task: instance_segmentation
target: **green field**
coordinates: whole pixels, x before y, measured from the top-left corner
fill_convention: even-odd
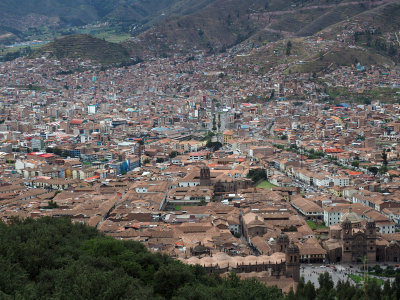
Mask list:
[[[106,41],[114,43],[120,43],[125,41],[131,38],[132,37],[128,34],[120,34],[114,33],[110,31],[103,31],[105,32],[100,32],[93,34],[95,37],[103,39],[103,37]]]
[[[0,54],[4,55],[11,52],[15,52],[21,50],[22,50],[29,47],[33,50],[34,50],[38,49],[44,45],[45,44],[41,44],[39,45],[32,45],[28,46],[24,45],[12,47],[6,47],[0,48]]]
[[[323,229],[328,227],[323,224],[318,224],[310,220],[308,220],[306,221],[308,225],[312,230],[317,229]]]
[[[123,32],[117,28],[109,27],[101,27],[97,28],[93,28],[81,30],[77,30],[77,33],[82,34],[88,34],[96,37],[100,39],[103,39],[109,42],[116,43],[120,43],[125,41],[131,38],[131,36],[129,33]]]
[[[273,189],[271,188],[275,187],[277,186],[273,184],[268,181],[263,181],[256,186],[258,188],[269,189]]]
[[[349,274],[348,276],[355,282],[358,284],[359,284],[364,281],[364,279],[363,275],[361,275]],[[367,276],[367,281],[374,280],[379,284],[377,285],[383,285],[384,283],[381,279],[372,277]]]

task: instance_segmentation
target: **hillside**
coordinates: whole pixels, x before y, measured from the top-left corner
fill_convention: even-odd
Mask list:
[[[20,0],[16,1],[0,0],[0,26],[7,26],[13,29],[17,29],[21,31],[25,31],[43,26],[57,27],[61,28],[67,26],[78,26],[103,21],[111,21],[120,22],[131,24],[148,26],[147,23],[151,24],[171,15],[181,15],[196,11],[198,9],[215,0],[114,0],[73,0],[69,1],[59,0]]]
[[[321,33],[324,37],[332,37],[339,32],[347,31],[351,30],[355,31],[359,31],[363,27],[368,27],[378,29],[380,33],[386,33],[395,31],[400,29],[400,0],[393,0],[359,14],[349,19],[338,22],[331,26],[325,28]]]
[[[216,0],[205,7],[187,15],[168,19],[153,27],[139,36],[134,42],[130,42],[129,46],[136,52],[157,54],[163,56],[177,51],[185,53],[194,49],[206,50],[211,53],[222,51],[246,40],[256,45],[285,38],[293,38],[303,36],[310,36],[333,25],[371,11],[385,5],[392,0],[376,1],[353,1],[307,0],[303,1],[253,0],[246,1],[234,0]]]
[[[67,27],[74,24],[85,24],[102,20],[107,22],[104,28],[91,25],[83,31],[112,42],[122,42],[121,45],[111,44],[81,35],[59,39],[43,48],[39,53],[50,50],[56,58],[85,58],[104,63],[125,63],[130,61],[128,56],[144,58],[150,56],[166,57],[177,53],[186,54],[204,51],[209,54],[218,53],[239,45],[235,51],[249,53],[252,61],[256,62],[264,69],[274,67],[281,63],[288,64],[285,72],[319,72],[342,65],[351,65],[359,61],[365,65],[376,64],[391,64],[400,62],[400,41],[397,32],[400,28],[400,0],[363,0],[357,1],[343,0],[339,1],[325,0],[248,0],[112,0],[102,1],[76,0],[67,2],[59,0],[42,0],[28,1],[25,7],[19,8],[25,1],[15,2],[0,0],[0,42],[9,42],[25,34],[11,27],[24,28],[28,23],[35,28],[44,24],[51,27],[60,28],[62,34],[80,33],[83,27]],[[285,49],[278,54],[270,48],[284,48],[288,40],[297,41],[291,56],[284,55]],[[40,30],[37,36],[47,39],[48,35],[43,36]],[[324,41],[319,44],[314,44],[319,37]],[[8,26],[1,26],[1,22],[6,22]],[[10,22],[14,18],[18,24]],[[42,11],[40,15],[37,6]],[[268,59],[273,55],[275,59]],[[2,19],[2,14],[7,17]]]
[[[150,253],[138,242],[128,241],[124,242],[105,237],[95,229],[79,224],[73,225],[69,219],[43,218],[36,220],[14,221],[10,226],[0,223],[0,299],[6,299],[155,299],[239,299],[283,299],[282,293],[276,288],[271,288],[252,280],[239,280],[235,275],[225,279],[207,275],[202,267],[191,267],[163,255]]]
[[[368,11],[392,0],[351,1],[347,0],[336,1],[328,0],[251,0],[247,1],[231,0],[75,0],[71,1],[55,0],[22,0],[16,1],[0,0],[0,26],[7,27],[10,33],[18,31],[21,38],[26,35],[31,35],[46,28],[61,31],[66,28],[107,21],[113,24],[124,24],[123,29],[126,33],[130,32],[135,35],[154,25],[159,25],[150,32],[159,32],[166,36],[166,40],[171,42],[184,38],[189,43],[194,43],[204,47],[209,43],[217,49],[233,44],[255,35],[257,39],[268,40],[273,40],[290,35],[304,36],[313,34],[318,31],[360,13]],[[183,31],[174,38],[172,32],[177,31]],[[204,32],[199,36],[193,35],[199,31]]]
[[[37,50],[33,55],[35,57],[41,56],[45,53],[49,54],[48,58],[56,58],[60,60],[66,58],[91,60],[98,63],[105,64],[130,63],[130,58],[128,52],[122,45],[108,42],[91,36],[82,34],[83,35],[73,35],[59,38]]]

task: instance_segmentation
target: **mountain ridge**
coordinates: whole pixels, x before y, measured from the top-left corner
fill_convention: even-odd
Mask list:
[[[302,66],[290,66],[286,72],[320,72],[329,67],[352,64],[359,62],[366,64],[391,64],[400,62],[399,51],[400,42],[396,32],[400,27],[400,0],[360,1],[344,0],[340,1],[324,0],[251,0],[247,1],[235,0],[165,0],[157,2],[156,0],[111,0],[101,3],[99,15],[110,20],[131,20],[126,24],[136,24],[131,31],[133,38],[124,40],[120,49],[124,61],[128,57],[167,57],[173,55],[193,55],[197,53],[215,54],[232,48],[234,53],[241,51],[248,54],[264,68],[268,65],[258,58],[265,57],[263,51],[273,55],[265,47],[272,42],[278,42],[276,47],[281,48],[279,41],[285,42],[300,38],[297,47],[303,50],[296,53],[297,57],[287,55],[280,58],[275,55],[275,64],[295,61],[303,61]],[[319,39],[330,42],[325,46],[315,45],[314,49],[307,49],[309,43]],[[74,0],[69,5],[86,4],[88,0]],[[129,17],[120,19],[119,15],[122,8]],[[139,23],[128,23],[133,21],[139,14],[141,19]],[[91,1],[95,7],[101,0]],[[353,50],[348,50],[348,46],[354,46]],[[347,55],[342,55],[342,51],[347,51]],[[57,3],[61,0],[48,0]],[[1,33],[8,31],[3,29]],[[82,55],[79,57],[91,57]]]

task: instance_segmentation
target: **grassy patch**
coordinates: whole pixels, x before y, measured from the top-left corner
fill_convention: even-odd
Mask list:
[[[175,211],[181,211],[181,206],[175,206],[174,210],[175,208]]]
[[[313,230],[318,229],[323,229],[328,227],[324,225],[326,224],[318,224],[311,220],[308,220],[306,221],[309,227]]]
[[[269,189],[273,189],[271,188],[275,187],[277,186],[273,184],[268,181],[263,181],[257,185],[257,188]]]
[[[349,274],[348,276],[355,282],[358,284],[359,284],[364,281],[364,276],[362,275]],[[382,279],[367,276],[367,282],[373,280],[375,280],[376,281],[378,285],[383,285],[384,283]]]
[[[6,55],[7,53],[11,53],[26,49],[26,48],[30,47],[32,50],[36,50],[40,48],[46,44],[34,44],[36,45],[32,45],[26,46],[28,45],[22,45],[11,47],[6,47],[0,48],[0,55]]]
[[[108,32],[101,32],[94,34],[95,37],[106,40],[107,41],[113,43],[120,43],[125,41],[131,38],[132,37],[128,34],[117,34],[112,32],[106,31]]]

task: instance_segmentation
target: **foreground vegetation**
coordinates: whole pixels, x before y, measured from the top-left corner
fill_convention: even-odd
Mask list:
[[[328,273],[322,274],[319,279],[320,288],[316,289],[311,283],[300,281],[296,292],[291,291],[285,296],[277,287],[267,287],[256,280],[240,280],[236,275],[232,274],[226,278],[206,274],[202,267],[185,265],[167,256],[148,252],[141,243],[130,241],[121,241],[106,237],[93,228],[78,224],[72,224],[69,219],[45,217],[37,220],[28,219],[23,221],[15,220],[8,226],[0,222],[0,299],[176,299],[288,299],[364,299],[364,290],[342,282],[335,287]],[[367,282],[368,299],[400,299],[400,273],[392,284],[385,282],[383,291],[374,279]]]
[[[312,300],[317,299],[332,300],[336,299],[345,300],[356,300],[360,299],[377,300],[381,299],[383,300],[400,299],[400,276],[397,276],[395,280],[391,285],[389,281],[384,282],[383,290],[378,281],[373,278],[369,279],[364,287],[363,285],[356,287],[347,282],[338,281],[336,288],[329,274],[326,272],[320,275],[318,280],[320,288],[315,289],[314,285],[309,282],[305,283],[303,278],[300,281],[296,293],[292,291],[286,296],[286,300]]]
[[[130,241],[120,241],[104,236],[95,229],[80,224],[74,225],[67,219],[44,218],[37,220],[14,221],[10,226],[0,223],[0,299],[172,299],[282,299],[282,293],[276,288],[270,288],[254,280],[240,280],[235,275],[225,279],[207,275],[201,266],[193,267],[185,265],[167,256],[148,252],[141,243]]]

